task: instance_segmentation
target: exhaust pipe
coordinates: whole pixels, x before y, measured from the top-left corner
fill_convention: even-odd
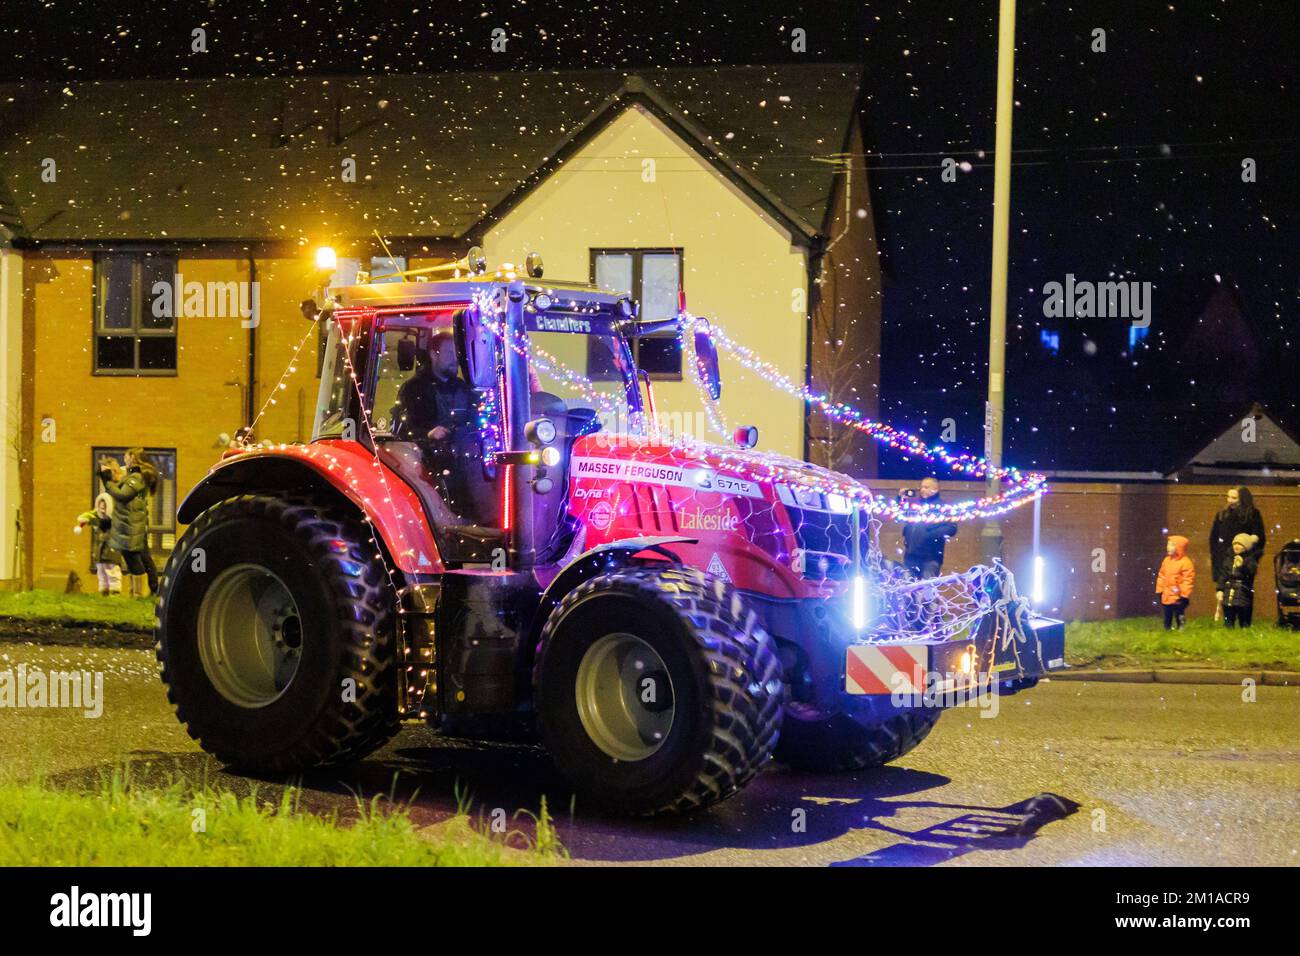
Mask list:
[[[531,389],[527,356],[514,349],[511,344],[525,345],[528,339],[524,321],[524,308],[528,298],[522,281],[516,280],[508,285],[504,327],[505,349],[505,373],[508,443],[509,451],[523,453],[532,450],[526,434],[526,426],[530,418],[530,403]],[[536,559],[536,545],[533,521],[533,490],[527,466],[515,463],[509,467],[510,520],[509,557],[512,568],[518,571],[532,571]]]

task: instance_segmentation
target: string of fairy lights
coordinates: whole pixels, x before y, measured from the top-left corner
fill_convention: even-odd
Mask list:
[[[922,438],[866,417],[861,411],[793,381],[774,364],[731,338],[717,325],[684,312],[679,315],[679,339],[685,359],[707,411],[711,426],[728,439],[735,431],[728,426],[704,382],[701,362],[693,347],[697,330],[707,335],[716,348],[771,387],[820,410],[831,421],[862,432],[885,446],[972,480],[985,479],[991,470],[988,460],[966,453],[954,454],[941,444],[928,445]],[[1006,490],[998,496],[951,502],[926,503],[919,500],[900,500],[876,493],[864,484],[830,472],[810,474],[805,464],[782,456],[767,455],[768,475],[861,502],[868,512],[895,521],[929,523],[973,520],[998,516],[1029,503],[1046,491],[1046,476],[1008,467],[993,468],[992,473]]]
[[[746,478],[782,482],[826,495],[838,495],[864,509],[868,514],[890,521],[929,523],[968,521],[999,516],[1032,501],[1046,491],[1046,477],[1010,467],[991,468],[986,459],[966,453],[954,454],[941,444],[929,445],[920,437],[866,417],[861,411],[793,381],[775,365],[730,337],[721,327],[683,311],[678,317],[678,334],[686,367],[690,370],[711,428],[726,441],[736,433],[709,392],[694,345],[697,330],[707,335],[717,349],[769,386],[819,410],[830,420],[862,432],[884,445],[970,480],[984,479],[991,470],[1004,490],[1001,494],[953,502],[926,502],[916,499],[897,499],[878,493],[861,482],[783,455],[709,445],[689,435],[672,436],[672,447],[698,455],[708,453],[719,459],[722,465]],[[615,412],[612,399],[595,388],[590,379],[528,340],[522,342],[510,341],[507,347],[528,358],[532,365],[607,413]],[[499,297],[485,290],[475,296],[475,306],[486,325],[501,342],[506,340]],[[498,442],[490,447],[500,448],[499,432],[484,438]],[[493,419],[485,414],[479,417],[482,424]]]
[[[862,482],[784,455],[710,444],[688,434],[668,436],[670,448],[698,457],[712,456],[721,467],[749,480],[778,482],[825,495],[838,495],[876,519],[925,523],[966,521],[997,516],[1034,500],[1046,491],[1046,477],[1005,466],[991,470],[1005,490],[1000,495],[953,502],[928,503],[917,499],[897,499],[878,493]],[[863,433],[884,445],[968,479],[984,479],[991,469],[986,460],[968,453],[954,454],[941,444],[928,444],[920,437],[866,417],[861,411],[792,380],[781,369],[731,337],[718,325],[683,311],[678,317],[678,335],[685,364],[698,391],[711,428],[726,441],[736,433],[709,391],[695,347],[696,332],[703,332],[715,348],[770,387],[821,411],[830,420]],[[472,306],[495,337],[515,352],[526,357],[536,372],[545,374],[607,414],[617,415],[615,399],[599,390],[590,379],[529,339],[507,341],[500,296],[487,289],[476,291]],[[484,460],[489,463],[506,442],[499,411],[502,399],[499,387],[484,389],[475,421],[484,443]],[[289,376],[296,371],[301,350],[318,329],[315,322],[295,348],[289,364],[244,434],[249,434],[276,401]],[[375,436],[360,380],[347,349],[340,349],[346,373],[360,401],[363,424],[373,447]],[[372,459],[388,502],[392,494],[377,456]],[[344,338],[350,334],[335,317]],[[393,575],[385,560],[384,567],[391,580]]]
[[[660,434],[657,419],[647,436],[647,416],[632,416],[629,435],[617,435],[619,442],[644,448],[647,453],[708,459],[712,467],[752,481],[780,483],[824,496],[825,503],[838,494],[848,510],[861,509],[867,540],[866,554],[880,595],[882,613],[875,629],[878,639],[909,638],[922,624],[930,631],[955,637],[967,632],[989,610],[979,598],[976,569],[935,581],[915,582],[908,573],[882,560],[877,535],[883,521],[920,522],[965,521],[1002,514],[1029,502],[1046,491],[1045,477],[1011,468],[991,469],[988,461],[969,454],[954,454],[942,445],[930,445],[917,436],[867,418],[859,410],[791,380],[785,373],[712,323],[683,311],[676,319],[683,360],[698,391],[711,429],[730,442],[735,432],[712,394],[695,344],[697,331],[705,335],[719,355],[725,355],[775,390],[818,410],[832,421],[867,434],[876,441],[964,477],[980,479],[992,472],[1005,490],[995,497],[939,504],[881,496],[862,482],[784,455],[704,441],[688,434]],[[533,372],[551,378],[605,414],[619,415],[617,399],[601,391],[591,380],[524,335],[508,336],[500,297],[480,289],[471,305],[499,343],[527,359]],[[365,387],[352,359],[350,345],[354,334],[337,314],[330,314],[343,344],[338,351],[345,374],[358,400],[362,425],[372,449],[370,460],[383,491],[383,502],[371,502],[348,467],[327,453],[331,471],[342,466],[368,507],[361,509],[376,555],[392,588],[398,589],[397,575],[386,556],[370,512],[378,503],[397,519],[393,492],[378,454],[379,443],[367,404]],[[482,390],[475,417],[487,465],[508,442],[503,422],[504,382],[499,368],[495,387]],[[297,344],[287,368],[245,432],[248,436],[284,390],[307,342],[319,331],[318,319]],[[408,679],[427,677],[426,661],[407,660]]]
[[[252,436],[256,426],[271,407],[278,404],[278,396],[280,392],[287,390],[287,383],[290,376],[297,372],[299,357],[304,347],[308,341],[317,335],[318,327],[314,320],[296,346],[290,360],[275,386],[270,391],[266,399],[253,419],[238,432],[243,436]]]

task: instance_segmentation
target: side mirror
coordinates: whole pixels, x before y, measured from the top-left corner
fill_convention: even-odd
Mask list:
[[[717,350],[708,329],[708,322],[698,319],[694,333],[694,346],[699,373],[709,395],[715,401],[721,397],[721,383]]]
[[[453,318],[453,327],[458,356],[463,376],[474,388],[485,389],[494,387],[496,383],[495,348],[495,337],[491,330],[483,323],[477,310],[472,308],[457,311]]]

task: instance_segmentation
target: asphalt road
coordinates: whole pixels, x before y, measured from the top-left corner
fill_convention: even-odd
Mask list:
[[[395,793],[410,804],[414,820],[434,833],[468,794],[472,814],[486,825],[497,808],[504,810],[510,826],[529,830],[529,819],[515,811],[536,811],[545,792],[563,843],[576,863],[647,862],[684,865],[1300,865],[1300,687],[1260,687],[1253,702],[1238,687],[1057,682],[1002,701],[998,716],[984,719],[974,708],[950,711],[918,749],[890,767],[850,775],[810,776],[773,765],[741,794],[710,811],[690,817],[633,821],[593,816],[575,808],[541,752],[529,747],[475,745],[440,739],[423,727],[407,727],[388,747],[353,769],[305,778],[303,807],[349,815],[358,794]],[[171,715],[149,651],[2,644],[0,671],[22,664],[105,672],[104,713],[96,720],[63,710],[0,710],[0,771],[21,776],[41,771],[57,785],[80,786],[125,758],[139,780],[164,780],[176,775],[244,791],[253,786],[273,799],[281,781],[254,781],[225,773],[198,750]]]

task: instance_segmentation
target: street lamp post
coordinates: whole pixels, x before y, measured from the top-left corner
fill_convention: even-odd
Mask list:
[[[995,123],[994,190],[988,389],[985,426],[985,456],[989,463],[989,474],[986,480],[987,493],[991,498],[999,494],[999,483],[993,472],[1002,464],[1002,441],[1005,383],[1005,355],[1011,156],[1014,74],[1015,0],[1000,0],[999,17],[997,96]],[[985,521],[981,534],[981,550],[986,560],[1002,556],[1003,540],[1001,522],[996,516]]]

